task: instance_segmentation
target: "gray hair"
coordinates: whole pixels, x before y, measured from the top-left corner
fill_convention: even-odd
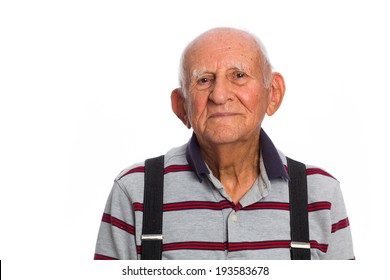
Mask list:
[[[254,34],[247,32],[255,41],[260,51],[261,55],[261,59],[260,63],[263,79],[264,87],[269,90],[271,86],[271,80],[272,66],[269,59],[265,46],[262,42],[259,37]],[[179,84],[182,90],[184,97],[187,97],[188,75],[187,71],[185,68],[185,58],[188,50],[192,42],[186,46],[181,56],[179,68]],[[245,32],[247,31],[242,31]]]

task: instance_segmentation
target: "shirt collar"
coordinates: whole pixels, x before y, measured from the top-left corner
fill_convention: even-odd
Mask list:
[[[284,178],[289,180],[289,177],[284,166],[277,150],[271,140],[268,136],[263,129],[261,129],[260,136],[261,151],[266,172],[269,180],[280,178]],[[189,164],[194,171],[198,178],[201,183],[202,180],[202,175],[206,175],[211,174],[202,158],[199,143],[194,132],[187,146],[186,155],[187,160]]]

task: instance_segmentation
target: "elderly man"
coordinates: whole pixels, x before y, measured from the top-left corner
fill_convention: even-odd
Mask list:
[[[338,181],[328,173],[318,168],[303,165],[303,176],[294,174],[287,158],[275,148],[270,139],[260,126],[266,114],[270,116],[277,111],[282,102],[285,91],[283,76],[273,71],[260,41],[247,32],[230,28],[216,28],[202,34],[191,42],[184,51],[181,64],[180,88],[173,90],[171,97],[173,111],[186,126],[193,129],[193,136],[187,144],[169,151],[163,158],[161,167],[145,167],[144,163],[135,165],[123,171],[116,179],[105,208],[96,246],[95,259],[138,259],[142,258],[183,259],[353,259],[354,255],[348,219]],[[158,182],[148,193],[144,188],[149,184],[148,180]]]

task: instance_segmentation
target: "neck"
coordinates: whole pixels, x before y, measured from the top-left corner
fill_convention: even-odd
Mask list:
[[[235,204],[236,204],[251,187],[259,174],[259,154],[260,148],[259,135],[256,137],[244,142],[224,144],[206,145],[201,145],[202,149],[201,150],[203,158],[211,170],[214,176],[219,179],[228,194]]]

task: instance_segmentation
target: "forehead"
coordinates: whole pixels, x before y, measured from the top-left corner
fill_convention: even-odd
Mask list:
[[[208,34],[195,40],[192,45],[189,46],[186,56],[186,67],[189,72],[200,70],[205,70],[216,71],[220,69],[228,69],[232,68],[245,70],[246,69],[254,69],[260,66],[261,55],[259,46],[253,38],[247,34],[222,32],[215,34]]]

